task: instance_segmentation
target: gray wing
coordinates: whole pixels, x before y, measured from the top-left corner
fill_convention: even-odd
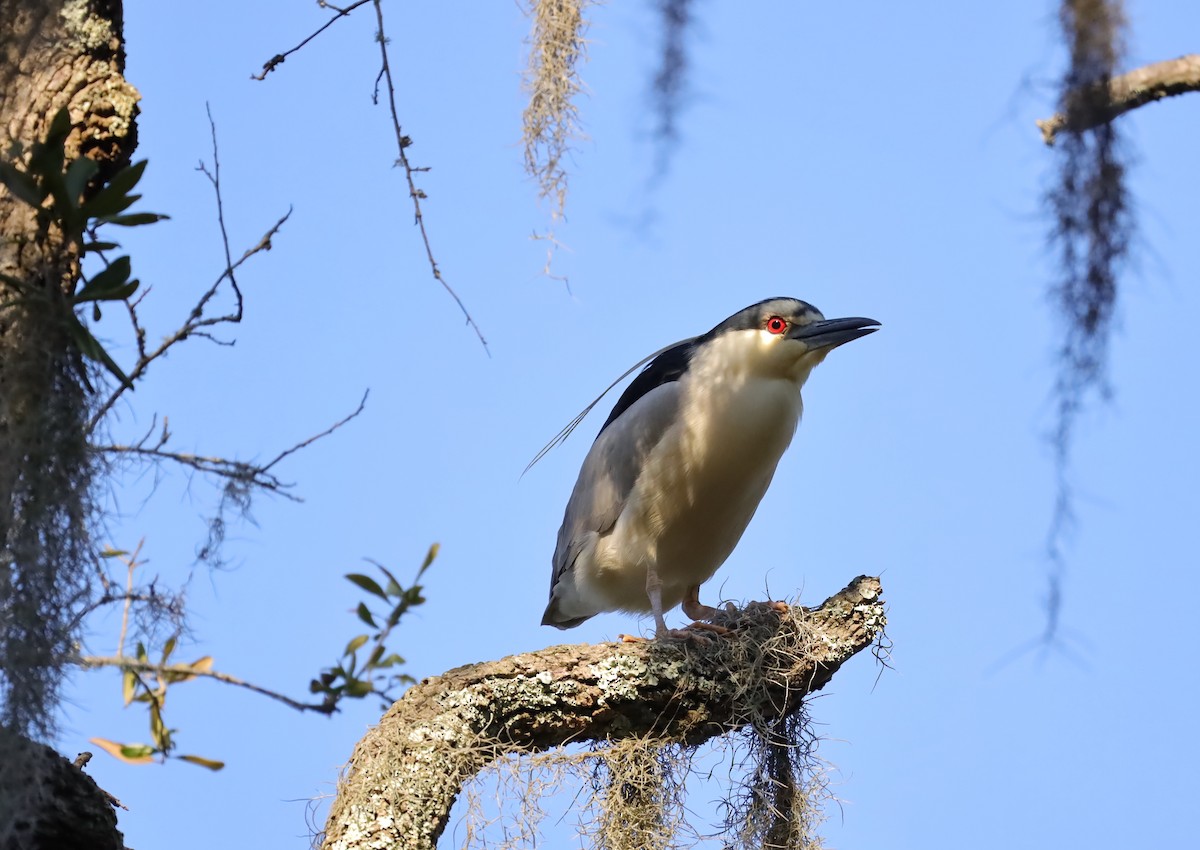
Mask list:
[[[644,461],[676,419],[679,408],[680,386],[679,381],[669,381],[646,392],[601,431],[585,459],[565,512],[553,560],[551,590],[564,574],[573,568],[580,551],[591,533],[604,534],[614,526],[635,483]]]

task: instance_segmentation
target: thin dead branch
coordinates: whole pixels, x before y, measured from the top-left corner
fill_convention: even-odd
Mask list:
[[[1100,123],[1110,121],[1131,110],[1156,101],[1188,92],[1200,91],[1200,54],[1190,54],[1171,60],[1150,64],[1113,78],[1108,83],[1108,108],[1102,112],[1080,112],[1079,117],[1068,126],[1067,113],[1060,112],[1047,119],[1035,121],[1042,133],[1044,142],[1049,146],[1053,146],[1059,133],[1066,129],[1081,131],[1091,129]]]
[[[180,680],[195,677],[209,678],[242,688],[278,701],[298,711],[311,711],[328,715],[337,710],[335,704],[329,702],[315,703],[304,703],[282,694],[222,672],[184,663],[178,664],[158,664],[123,655],[113,656],[74,656],[69,661],[86,669],[96,669],[110,667],[139,674],[145,673]]]
[[[424,220],[420,201],[428,196],[415,183],[415,173],[429,169],[413,167],[405,150],[412,144],[411,138],[403,133],[399,120],[394,86],[388,54],[388,39],[385,33],[381,0],[373,0],[377,15],[378,28],[377,37],[381,55],[381,67],[377,80],[381,79],[386,83],[390,113],[397,144],[398,157],[397,162],[404,170],[414,210],[414,222],[419,230],[433,277],[445,290],[456,303],[468,324],[476,334],[481,344],[490,357],[490,350],[481,329],[475,321],[456,292],[445,279],[434,256]],[[378,89],[374,100],[378,103]]]
[[[259,74],[251,75],[251,80],[262,81],[273,71],[291,55],[297,52],[331,26],[338,20],[347,16],[356,9],[373,0],[357,0],[346,7],[340,8],[322,0],[317,0],[317,5],[323,8],[329,9],[335,13],[328,21],[294,47],[274,56],[263,64],[263,71]]]
[[[366,391],[355,410],[322,431],[292,445],[265,462],[242,461],[216,456],[207,456],[169,450],[166,445],[171,435],[164,421],[164,426],[152,443],[149,434],[136,444],[128,445],[115,444],[93,446],[92,451],[105,454],[131,456],[153,462],[170,461],[203,473],[238,482],[246,487],[278,494],[296,502],[302,499],[286,491],[294,484],[282,480],[270,472],[272,468],[291,455],[330,435],[363,413],[370,391]]]
[[[207,290],[202,294],[182,324],[152,349],[146,345],[146,332],[139,319],[137,312],[138,300],[129,304],[128,309],[138,348],[138,359],[128,374],[130,386],[144,376],[149,367],[176,345],[191,337],[207,338],[211,341],[221,342],[210,334],[210,329],[220,325],[240,323],[243,315],[243,296],[234,274],[249,259],[259,253],[272,249],[272,240],[292,214],[291,208],[250,248],[236,262],[232,258],[228,233],[225,225],[215,122],[209,108],[208,113],[212,137],[213,166],[211,171],[202,160],[197,168],[211,183],[215,195],[219,225],[226,266]],[[219,315],[205,314],[208,306],[227,280],[233,292],[235,301],[232,310]],[[91,434],[126,390],[128,385],[119,385],[93,413],[86,429]]]
[[[432,276],[454,301],[463,315],[466,323],[474,331],[485,351],[490,356],[490,349],[481,329],[457,293],[444,277],[434,255],[424,220],[421,201],[429,196],[416,185],[416,174],[430,169],[413,165],[405,150],[413,144],[411,137],[404,134],[399,120],[395,90],[388,53],[389,38],[385,35],[382,0],[359,0],[343,8],[318,0],[318,5],[336,13],[328,21],[293,48],[271,58],[263,66],[263,71],[251,78],[261,81],[290,55],[298,51],[335,23],[369,1],[374,3],[377,21],[376,40],[380,47],[381,65],[376,80],[373,102],[379,103],[379,82],[386,82],[390,112],[398,150],[396,163],[403,168],[414,211],[414,222],[419,230]]]

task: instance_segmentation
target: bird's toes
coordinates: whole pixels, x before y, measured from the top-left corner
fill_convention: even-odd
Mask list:
[[[706,636],[705,633],[717,636],[725,636],[731,634],[733,630],[708,622],[698,621],[690,624],[687,628],[683,630],[689,637],[701,636]]]

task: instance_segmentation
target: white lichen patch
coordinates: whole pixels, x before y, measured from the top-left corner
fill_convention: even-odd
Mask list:
[[[102,16],[94,13],[88,0],[65,0],[60,13],[67,33],[91,52],[109,44],[115,37],[110,21]]]
[[[638,683],[652,685],[657,684],[657,676],[649,675],[646,663],[640,659],[622,654],[615,654],[590,667],[590,672],[597,677],[597,684],[602,694],[601,699],[605,702],[636,699],[638,695]]]

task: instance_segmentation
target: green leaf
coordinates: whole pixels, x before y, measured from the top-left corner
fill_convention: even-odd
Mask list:
[[[80,323],[77,317],[71,314],[68,318],[68,328],[77,347],[81,354],[104,365],[127,389],[133,390],[134,386],[130,380],[87,328]]]
[[[440,550],[440,543],[435,542],[430,547],[418,572],[417,580],[426,571],[436,558]]]
[[[358,617],[365,623],[373,628],[377,628],[377,625],[370,611],[364,603],[360,602],[357,609]]]
[[[116,259],[106,268],[99,272],[86,282],[82,288],[75,296],[74,303],[102,300],[122,300],[132,294],[137,289],[137,281],[130,282],[131,266],[130,256],[121,256]]]
[[[182,755],[177,757],[178,759],[207,768],[214,771],[218,771],[224,768],[225,763],[221,761],[208,759],[194,755]]]
[[[352,697],[363,697],[373,692],[373,684],[369,681],[357,679],[348,682],[345,688],[345,693]]]
[[[178,638],[172,637],[166,641],[163,651],[161,664],[166,665],[168,662],[169,658],[176,646]]]
[[[40,177],[43,185],[48,185],[52,182],[57,182],[60,188],[65,190],[65,184],[61,181],[65,163],[65,139],[70,129],[68,117],[66,131],[56,132],[56,124],[61,112],[56,117],[45,140],[35,143],[32,147],[28,166],[30,173]]]
[[[345,577],[359,587],[364,590],[386,600],[388,599],[387,595],[376,581],[368,576],[360,574],[347,574]]]
[[[133,764],[146,764],[151,763],[154,749],[147,745],[136,745],[122,744],[106,739],[93,737],[89,741],[120,760]]]
[[[98,164],[93,160],[87,157],[81,157],[72,161],[67,167],[64,181],[68,199],[73,207],[78,207],[79,200],[89,182],[99,170]]]
[[[34,207],[40,207],[48,194],[31,175],[14,167],[10,162],[0,162],[0,180],[13,195],[20,200]]]
[[[143,212],[123,215],[115,215],[98,218],[98,222],[103,223],[121,226],[137,226],[151,224],[155,223],[161,220],[168,220],[170,216],[163,214]]]
[[[105,548],[98,554],[102,558],[108,559],[121,557],[129,554],[128,550],[121,550],[110,548]]]
[[[396,665],[405,663],[405,659],[397,654],[394,653],[374,663],[376,668],[388,668]]]
[[[69,112],[66,107],[62,107],[55,113],[50,122],[45,141],[47,145],[56,143],[59,148],[63,146],[72,126]]]
[[[129,706],[134,699],[138,680],[135,673],[130,670],[124,670],[122,674],[122,680],[123,702],[126,707]]]
[[[119,243],[114,242],[94,241],[83,243],[82,248],[82,253],[93,252],[99,252],[109,250],[113,250],[120,247]]]
[[[83,206],[81,212],[90,219],[94,219],[98,222],[102,222],[111,217],[122,213],[139,200],[142,196],[137,194],[129,195],[122,193],[115,196],[105,197],[106,190],[102,190],[94,199]],[[103,199],[103,204],[99,203]]]
[[[101,218],[119,213],[136,201],[141,196],[129,196],[130,192],[139,182],[149,160],[142,160],[127,167],[116,173],[106,184],[83,208],[86,215],[92,218]]]
[[[354,637],[347,645],[344,654],[348,655],[353,653],[362,646],[370,639],[366,634]]]

